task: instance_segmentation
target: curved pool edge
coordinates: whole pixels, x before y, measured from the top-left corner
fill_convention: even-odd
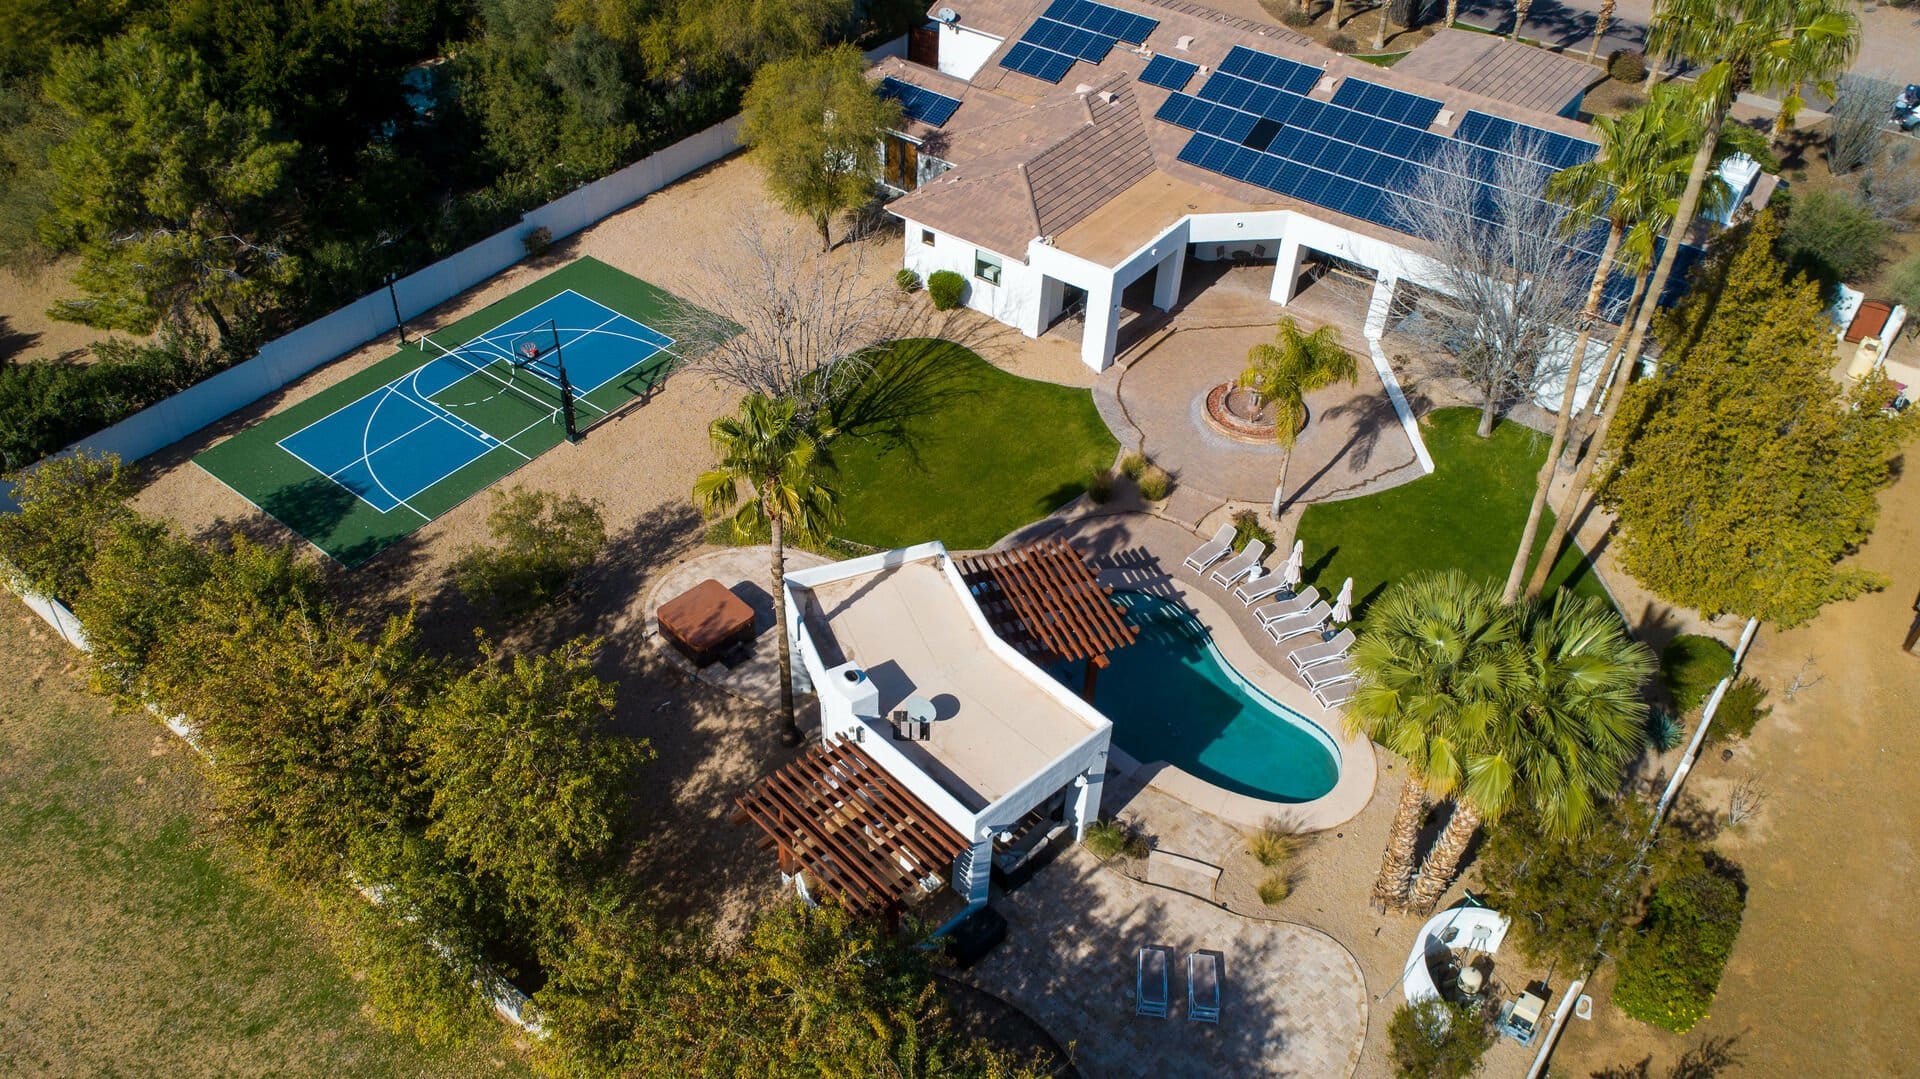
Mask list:
[[[1305,687],[1284,675],[1248,639],[1220,601],[1182,580],[1168,579],[1155,588],[1141,589],[1137,582],[1127,582],[1119,572],[1101,573],[1102,583],[1121,589],[1144,591],[1181,602],[1205,625],[1222,658],[1247,682],[1320,728],[1339,748],[1339,776],[1333,788],[1324,796],[1305,802],[1274,801],[1233,792],[1202,779],[1166,761],[1135,762],[1145,774],[1146,784],[1201,810],[1248,829],[1257,829],[1276,818],[1301,831],[1321,831],[1339,826],[1356,817],[1370,801],[1378,779],[1378,763],[1371,740],[1346,736],[1340,710],[1325,708]],[[1116,745],[1110,748],[1111,758],[1133,760]]]

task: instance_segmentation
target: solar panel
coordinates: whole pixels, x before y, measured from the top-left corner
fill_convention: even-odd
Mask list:
[[[905,117],[940,128],[949,120],[960,105],[959,100],[923,88],[888,75],[882,79],[878,92],[880,96],[900,101]]]
[[[1198,69],[1197,65],[1165,55],[1156,55],[1149,62],[1139,78],[1142,82],[1176,91],[1183,91]]]
[[[1014,45],[1000,61],[1002,67],[1051,83],[1056,83],[1070,70],[1076,58],[1022,40]]]

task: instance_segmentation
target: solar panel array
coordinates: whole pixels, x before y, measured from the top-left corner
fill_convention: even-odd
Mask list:
[[[1175,91],[1183,91],[1198,69],[1197,65],[1165,55],[1156,55],[1149,62],[1139,78],[1141,82]]]
[[[958,99],[937,93],[893,77],[883,78],[877,92],[880,96],[900,101],[906,119],[922,122],[934,127],[941,127],[950,119],[961,103]]]
[[[1118,42],[1140,45],[1158,25],[1157,20],[1086,0],[1054,0],[1040,18],[1036,19],[1000,61],[1001,66],[1049,82],[1058,82],[1079,59],[1098,65]]]

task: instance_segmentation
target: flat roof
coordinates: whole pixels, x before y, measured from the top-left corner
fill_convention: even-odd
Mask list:
[[[887,715],[911,694],[931,699],[939,712],[928,740],[891,744],[971,811],[977,812],[1024,785],[1032,776],[1093,734],[1097,728],[1041,684],[1049,677],[1023,661],[1009,661],[990,647],[971,607],[942,568],[943,557],[935,553],[925,558],[795,590],[810,594],[812,602],[804,615],[808,630],[828,667],[851,661],[864,669],[879,694],[880,714]],[[877,738],[892,738],[891,724],[868,721]]]

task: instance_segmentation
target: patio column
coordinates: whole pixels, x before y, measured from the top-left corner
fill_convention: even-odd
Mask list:
[[[1394,295],[1397,284],[1397,278],[1383,274],[1377,277],[1365,322],[1363,332],[1368,339],[1377,339],[1384,335],[1387,319],[1391,310]]]
[[[1277,257],[1275,275],[1270,294],[1271,301],[1283,305],[1289,303],[1295,294],[1295,285],[1300,274],[1303,257],[1303,246],[1290,236],[1282,239]]]
[[[1068,821],[1072,828],[1076,842],[1083,839],[1088,826],[1098,817],[1104,781],[1104,770],[1097,769],[1075,778],[1075,789],[1070,792],[1067,800]]]
[[[988,897],[992,859],[992,837],[990,833],[986,838],[975,842],[967,851],[963,851],[954,861],[950,881],[952,889],[970,904],[984,904]]]
[[[1178,300],[1182,282],[1186,250],[1184,245],[1180,245],[1157,265],[1153,304],[1160,311],[1171,311]]]
[[[1110,275],[1103,281],[1090,285],[1088,289],[1081,356],[1084,364],[1096,371],[1102,371],[1111,365],[1117,351],[1117,340],[1120,317],[1120,292]]]

